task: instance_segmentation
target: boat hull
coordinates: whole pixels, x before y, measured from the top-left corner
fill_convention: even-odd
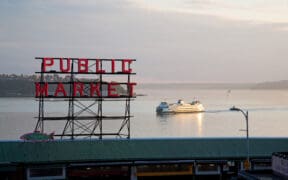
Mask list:
[[[192,104],[194,103],[189,104],[183,103],[180,104],[178,103],[174,104],[172,104],[164,106],[160,104],[156,109],[156,112],[159,113],[195,113],[204,112],[205,110],[202,104],[200,103]]]

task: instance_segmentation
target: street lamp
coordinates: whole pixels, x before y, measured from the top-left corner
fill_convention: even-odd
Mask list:
[[[244,115],[246,122],[246,137],[247,155],[246,164],[244,164],[245,168],[245,169],[249,169],[250,167],[250,157],[249,153],[250,155],[249,138],[249,126],[248,111],[246,111],[246,112],[241,109],[234,106],[231,109],[230,107],[230,111],[239,111]]]

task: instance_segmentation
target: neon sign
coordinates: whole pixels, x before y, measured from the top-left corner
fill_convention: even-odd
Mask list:
[[[132,59],[97,59],[77,58],[53,58],[45,57],[40,59],[42,59],[42,72],[55,72],[66,73],[70,73],[72,69],[72,65],[73,61],[77,67],[75,72],[80,74],[82,73],[99,74],[103,74],[107,73],[112,74],[120,74],[118,73],[131,74],[132,72],[132,68],[131,70],[130,66],[134,60]],[[102,66],[103,62],[109,62],[110,66],[109,70],[102,69]],[[119,64],[120,61],[121,67],[121,71],[115,71],[117,63]],[[55,61],[59,61],[57,65]]]
[[[125,82],[106,82],[102,81],[102,75],[126,75],[135,74],[131,67],[135,59],[99,59],[77,58],[65,58],[43,57],[36,57],[41,60],[41,72],[37,73],[50,74],[68,74],[73,77],[76,74],[100,75],[100,79],[92,81],[83,81],[77,80],[76,83],[74,79],[70,81],[66,82],[48,82],[43,79],[39,82],[35,82],[35,97],[54,98],[69,98],[73,97],[78,98],[121,98],[134,97],[134,88],[136,84],[135,82],[130,82],[130,78]],[[124,88],[124,92],[119,93],[117,90],[118,87]]]

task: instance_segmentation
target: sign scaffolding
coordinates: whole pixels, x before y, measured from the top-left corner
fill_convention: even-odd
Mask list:
[[[35,83],[35,97],[39,102],[39,107],[38,120],[35,128],[35,132],[44,133],[45,126],[48,122],[56,123],[61,123],[56,128],[62,127],[62,132],[55,133],[54,136],[64,139],[86,138],[97,138],[101,139],[105,137],[130,138],[130,118],[132,117],[130,111],[130,103],[136,96],[134,92],[135,82],[131,82],[131,75],[135,75],[131,67],[135,59],[95,59],[73,58],[43,57],[34,58],[41,61],[41,71],[35,73],[40,74],[39,81]],[[46,103],[51,103],[60,102],[66,112],[62,112],[57,115],[47,112]],[[107,81],[105,80],[115,76],[122,80],[121,82]],[[120,107],[124,107],[124,111],[119,112]],[[104,106],[110,106],[104,109]]]

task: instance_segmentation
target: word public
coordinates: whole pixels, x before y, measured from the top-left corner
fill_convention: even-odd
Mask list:
[[[130,82],[130,75],[134,74],[130,64],[136,59],[97,59],[75,58],[64,58],[42,57],[35,58],[42,60],[41,65],[41,72],[35,72],[37,73],[41,73],[41,78],[40,82],[35,82],[35,96],[38,97],[50,98],[51,97],[67,98],[71,97],[82,98],[121,98],[134,97],[134,86],[137,84],[134,82]],[[88,79],[86,81],[82,79],[82,82],[78,80],[74,79],[74,75],[78,74],[89,74],[89,78],[94,74],[104,74],[115,76],[122,74],[128,75],[127,82],[123,82],[119,83],[111,81],[112,82],[106,82],[102,80],[102,75],[101,78],[92,81]],[[51,80],[47,81],[45,80],[44,75],[46,73],[52,73],[65,74],[69,73],[73,74],[71,77],[70,81],[60,82],[56,80],[57,82]]]
[[[132,73],[132,68],[131,70],[130,66],[134,60],[132,59],[96,59],[74,58],[57,58],[45,57],[40,59],[42,59],[42,72],[51,72],[70,73],[71,71],[75,71],[77,73],[90,73],[101,74],[110,73],[112,74],[117,73],[121,73],[128,74]],[[72,64],[76,67],[75,70],[72,69]],[[105,70],[103,66],[103,65],[105,61],[106,68]]]

